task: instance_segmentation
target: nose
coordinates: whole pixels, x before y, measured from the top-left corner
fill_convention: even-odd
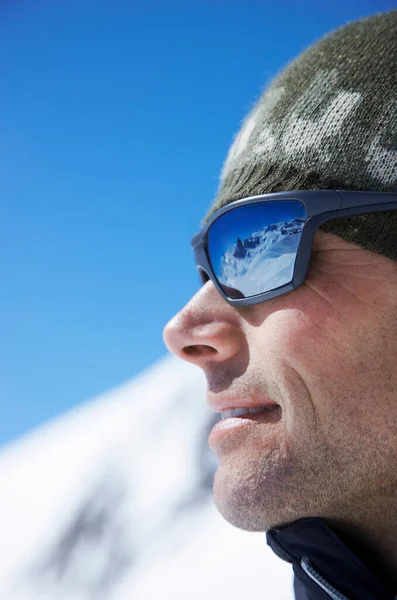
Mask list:
[[[226,361],[236,356],[243,344],[243,333],[238,312],[221,297],[211,281],[208,281],[179,313],[169,321],[164,330],[163,336],[166,345],[170,351],[179,357],[198,366],[203,367],[211,363],[217,363]]]

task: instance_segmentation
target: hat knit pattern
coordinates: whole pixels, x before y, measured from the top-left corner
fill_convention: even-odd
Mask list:
[[[274,79],[246,119],[230,150],[223,168],[218,196],[207,217],[211,216],[216,210],[234,200],[271,192],[305,189],[338,189],[397,192],[397,128],[396,124],[397,88],[397,9],[351,23],[328,35],[303,53]],[[397,210],[379,212],[353,217],[334,219],[321,225],[320,229],[334,233],[348,241],[397,260]]]

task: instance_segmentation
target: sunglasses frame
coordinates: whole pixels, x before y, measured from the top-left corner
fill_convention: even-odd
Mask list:
[[[191,243],[195,256],[196,266],[203,284],[210,280],[224,299],[231,305],[235,307],[250,306],[279,296],[295,289],[304,283],[309,267],[313,240],[318,227],[325,222],[333,219],[391,210],[397,210],[397,193],[336,190],[305,190],[301,191],[280,192],[248,197],[232,202],[215,212],[199,233],[193,237]],[[287,284],[266,292],[245,298],[232,299],[226,295],[219,283],[212,267],[208,252],[208,232],[214,222],[227,212],[248,205],[271,202],[299,201],[304,205],[306,212],[306,220],[304,224],[296,257],[292,281]]]

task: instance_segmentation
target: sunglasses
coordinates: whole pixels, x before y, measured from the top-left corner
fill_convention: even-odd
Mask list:
[[[232,202],[216,212],[197,235],[192,238],[192,245],[195,255],[196,266],[203,284],[210,279],[223,298],[233,306],[248,306],[274,298],[299,287],[305,280],[309,266],[313,239],[317,229],[324,222],[332,219],[390,210],[397,210],[397,193],[321,190],[284,192],[255,196]]]

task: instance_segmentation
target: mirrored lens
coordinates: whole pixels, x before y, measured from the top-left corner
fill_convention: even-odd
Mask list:
[[[279,202],[258,203],[244,206],[233,209],[218,218],[211,226],[208,233],[208,245],[209,259],[219,283],[227,296],[233,299],[250,297],[282,286],[292,281],[296,256],[305,220],[305,207],[300,201],[277,201]]]

